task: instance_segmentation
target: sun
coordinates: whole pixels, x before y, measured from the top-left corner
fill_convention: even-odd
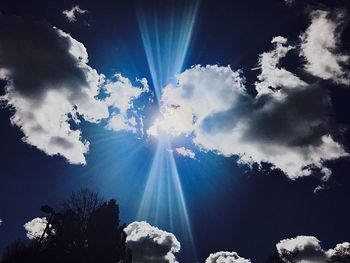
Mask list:
[[[149,136],[157,137],[161,134],[167,134],[173,137],[179,136],[183,134],[189,134],[193,129],[192,116],[191,112],[179,106],[163,106],[160,115],[156,118],[152,126],[146,131]]]

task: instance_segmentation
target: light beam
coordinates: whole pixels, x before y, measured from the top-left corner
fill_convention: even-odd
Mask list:
[[[190,245],[194,247],[194,243],[189,216],[179,176],[173,154],[171,150],[171,144],[168,137],[164,134],[158,139],[157,147],[149,174],[142,198],[137,217],[138,220],[145,220],[157,226],[166,228],[173,232],[175,229],[180,228],[182,236],[188,238]]]
[[[157,13],[155,9],[148,12],[143,9],[139,9],[137,15],[139,27],[158,105],[160,105],[162,88],[174,80],[174,76],[178,74],[183,70],[193,31],[198,8],[198,2],[192,1],[188,1],[186,5],[182,7],[167,6],[167,10],[162,10],[162,13]],[[154,225],[168,230],[180,234],[179,238],[182,244],[186,247],[186,252],[189,248],[196,258],[194,241],[190,221],[190,217],[187,208],[184,194],[173,154],[170,140],[168,134],[162,133],[156,138],[158,139],[155,153],[141,200],[137,216],[137,220],[145,220]]]
[[[160,100],[161,93],[161,89],[171,81],[174,76],[182,71],[185,61],[193,31],[198,8],[198,2],[192,1],[179,10],[179,8],[171,8],[167,10],[161,15],[154,11],[146,14],[144,10],[139,10],[137,15],[139,27],[154,87],[157,99]]]

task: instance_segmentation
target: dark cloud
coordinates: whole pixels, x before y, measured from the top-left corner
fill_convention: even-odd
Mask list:
[[[296,147],[306,145],[312,145],[319,146],[322,142],[322,136],[332,134],[334,130],[330,120],[331,105],[329,91],[320,83],[315,84],[293,89],[289,89],[285,91],[285,99],[281,100],[275,98],[264,94],[255,101],[254,110],[249,116],[249,128],[244,136],[248,140],[256,140],[283,144]]]
[[[77,125],[70,125],[74,122],[78,125],[81,118],[93,123],[98,123],[102,119],[110,117],[109,110],[119,110],[119,114],[113,113],[106,127],[117,131],[126,130],[137,133],[140,121],[133,106],[133,100],[139,98],[141,94],[148,91],[147,79],[138,80],[142,87],[134,87],[130,80],[116,73],[114,78],[107,79],[88,65],[88,54],[84,45],[73,38],[68,34],[46,23],[35,22],[16,17],[10,17],[0,16],[0,79],[6,82],[4,95],[0,97],[0,101],[14,109],[14,114],[11,119],[12,124],[19,126],[24,134],[23,140],[50,155],[63,155],[70,163],[79,164],[85,164],[85,155],[89,149],[89,143],[81,137],[81,132]],[[106,95],[104,100],[97,99],[102,88]]]
[[[48,24],[30,21],[17,17],[10,17],[0,16],[0,79],[6,82],[5,92],[0,98],[3,105],[13,107],[14,113],[11,119],[11,123],[19,127],[24,134],[23,140],[50,155],[62,154],[70,163],[85,164],[85,154],[88,150],[89,143],[81,139],[81,130],[73,130],[70,125],[71,120],[78,122],[77,114],[86,120],[92,122],[96,122],[109,116],[108,107],[105,102],[95,99],[99,93],[101,76],[88,65],[88,55],[84,45],[62,31]]]
[[[0,16],[0,68],[6,68],[9,72],[7,77],[12,83],[12,84],[21,95],[30,97],[38,103],[41,99],[41,95],[47,91],[47,87],[54,89],[59,89],[68,88],[73,92],[78,92],[81,86],[88,86],[85,69],[81,65],[83,57],[77,57],[70,52],[72,44],[71,39],[63,35],[58,30],[47,24],[35,22],[26,21],[18,17],[10,17]]]
[[[59,145],[59,146],[64,148],[66,149],[70,149],[74,147],[74,145],[70,142],[64,138],[62,137],[60,137],[56,136],[58,137],[53,137],[50,139],[50,143],[53,144]]]
[[[311,13],[311,23],[300,39],[300,45],[290,45],[287,39],[281,36],[273,37],[271,50],[260,54],[257,68],[261,71],[255,84],[257,95],[252,97],[245,88],[245,78],[240,70],[233,71],[230,66],[225,67],[216,65],[195,66],[178,75],[176,85],[171,84],[164,88],[162,98],[163,124],[161,120],[149,129],[151,136],[157,127],[164,128],[175,134],[193,135],[193,142],[203,150],[210,150],[226,156],[237,155],[241,163],[249,164],[267,162],[280,169],[291,179],[308,176],[316,169],[323,174],[322,181],[330,179],[331,170],[325,167],[325,161],[349,156],[339,138],[339,130],[332,118],[331,90],[335,84],[346,84],[350,79],[346,69],[341,66],[349,60],[349,55],[336,52],[340,46],[338,28],[343,18],[342,11],[333,21],[327,12],[318,10]],[[302,76],[308,76],[305,80],[283,67],[282,59],[286,57],[292,49],[306,59]],[[327,65],[333,69],[328,71]]]

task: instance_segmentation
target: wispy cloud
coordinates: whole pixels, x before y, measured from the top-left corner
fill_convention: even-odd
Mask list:
[[[192,159],[196,159],[195,153],[190,149],[183,147],[177,147],[179,148],[175,148],[175,152],[180,155],[184,157],[187,157]]]
[[[310,13],[311,23],[305,32],[300,36],[301,40],[301,55],[306,61],[305,69],[314,76],[327,80],[333,80],[335,83],[349,85],[350,83],[350,72],[344,66],[349,64],[350,60],[350,56],[339,51],[342,27],[347,18],[345,11],[340,11],[332,13],[321,10],[316,10]]]
[[[83,14],[88,13],[88,10],[81,9],[78,5],[75,6],[71,8],[73,9],[69,9],[65,10],[62,12],[63,14],[69,22],[76,22],[77,20],[77,15],[79,14]]]

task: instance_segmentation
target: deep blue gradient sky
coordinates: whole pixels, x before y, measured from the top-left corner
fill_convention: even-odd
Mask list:
[[[350,213],[349,206],[350,194],[349,159],[330,162],[329,167],[333,167],[333,175],[326,190],[316,195],[312,192],[320,180],[315,176],[290,181],[281,171],[259,170],[237,165],[235,157],[226,158],[215,154],[202,152],[195,148],[197,160],[175,156],[177,166],[190,218],[198,262],[203,262],[210,253],[222,250],[235,251],[254,262],[263,262],[275,249],[275,245],[279,240],[303,234],[316,236],[321,240],[324,248],[329,248],[340,242],[350,240]],[[12,241],[25,238],[24,223],[40,214],[39,207],[46,203],[56,207],[73,191],[85,186],[107,198],[116,198],[120,206],[122,222],[129,223],[135,220],[156,146],[155,139],[140,140],[130,133],[108,131],[97,125],[82,123],[83,137],[91,142],[86,166],[70,165],[61,157],[52,157],[21,141],[22,133],[10,124],[11,109],[3,108],[0,112],[1,135],[0,140],[0,217],[4,222],[0,228],[0,251]],[[327,3],[328,8],[350,8],[348,1],[309,1],[296,1],[293,6],[287,7],[283,0],[263,1],[201,1],[184,69],[196,64],[211,64],[230,65],[234,69],[242,69],[246,77],[248,90],[254,95],[253,84],[258,72],[249,70],[257,65],[258,54],[271,49],[270,42],[273,36],[282,35],[295,40],[308,24],[307,9]],[[0,11],[3,15],[15,15],[39,21],[45,21],[60,28],[85,45],[89,54],[89,65],[107,76],[119,72],[131,79],[146,77],[152,88],[151,78],[136,16],[138,8],[146,8],[145,3],[133,1],[27,1],[1,0]],[[345,127],[350,125],[349,109],[350,89],[336,88],[331,91],[334,108],[333,114],[337,122]],[[83,8],[89,10],[89,14],[76,23],[67,23],[61,12],[77,3]],[[180,262],[193,262],[194,258],[184,245],[178,258]],[[348,26],[343,33],[343,47],[350,49],[350,30]],[[169,7],[164,3],[148,4],[147,8],[154,8],[158,13]],[[346,147],[350,147],[349,132],[344,131],[343,142]],[[179,232],[175,228],[174,233],[182,244],[187,244]],[[287,62],[287,68],[297,68],[293,58]],[[181,8],[183,1],[177,1],[173,8]],[[182,145],[175,139],[174,144]]]

